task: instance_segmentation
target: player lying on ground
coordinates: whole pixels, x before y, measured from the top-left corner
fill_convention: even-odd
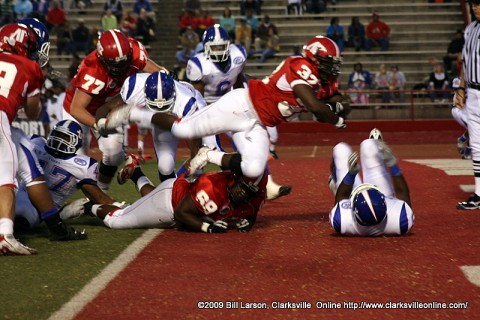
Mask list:
[[[17,221],[21,222],[22,226],[26,228],[32,228],[38,225],[41,221],[38,209],[39,202],[49,201],[54,203],[49,206],[56,212],[60,211],[59,215],[62,220],[78,217],[83,214],[84,203],[90,200],[94,203],[112,204],[115,200],[101,190],[97,185],[98,166],[97,161],[88,156],[75,154],[82,145],[83,134],[79,124],[71,120],[62,120],[57,123],[50,133],[47,139],[34,135],[29,139],[22,131],[15,129],[14,134],[14,140],[18,140],[19,172],[20,189],[17,195],[16,210]],[[75,238],[87,238],[68,226],[64,226],[66,233],[63,240],[75,240]],[[66,205],[66,201],[80,188],[88,199],[80,199]],[[44,187],[49,194],[44,193],[39,187]],[[53,236],[59,239],[61,233]]]
[[[330,186],[335,195],[335,205],[330,213],[330,223],[336,232],[343,235],[370,236],[393,235],[403,235],[408,233],[414,224],[414,215],[411,208],[409,190],[407,183],[399,168],[395,157],[388,146],[380,139],[367,139],[362,142],[360,146],[361,167],[363,175],[363,182],[359,175],[360,169],[358,162],[358,154],[347,144],[342,142],[336,145],[333,150],[332,174]]]
[[[170,228],[177,227],[209,233],[222,233],[226,231],[230,222],[234,222],[238,231],[245,232],[250,230],[255,223],[258,212],[265,202],[266,192],[265,188],[267,179],[266,174],[263,175],[261,181],[256,185],[247,182],[240,176],[230,171],[216,172],[211,172],[199,175],[193,182],[183,176],[167,180],[155,187],[143,173],[135,156],[130,155],[127,160],[125,166],[119,173],[117,178],[119,183],[123,185],[129,178],[134,182],[143,197],[124,209],[109,205],[87,205],[89,211],[103,220],[106,226],[116,229],[133,228]]]

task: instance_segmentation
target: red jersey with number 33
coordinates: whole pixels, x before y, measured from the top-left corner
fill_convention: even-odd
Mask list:
[[[92,99],[86,110],[94,116],[97,109],[112,97],[119,93],[124,81],[127,77],[144,69],[148,59],[148,54],[144,46],[135,39],[129,38],[133,51],[131,65],[128,71],[124,76],[116,78],[112,78],[108,73],[106,68],[100,61],[97,56],[97,50],[95,50],[86,57],[81,63],[75,76],[72,80],[66,92],[64,103],[64,108],[69,114],[71,109],[71,105],[76,89],[80,90],[92,96]]]
[[[300,99],[297,98],[293,90],[294,86],[300,84],[308,85],[316,92],[319,88],[320,78],[319,80],[318,68],[314,63],[301,56],[293,56],[285,59],[270,76],[262,80],[250,80],[248,84],[250,98],[259,117],[263,124],[267,126],[275,126],[282,122],[293,120],[297,117],[299,113],[307,111]]]
[[[40,93],[43,82],[43,75],[40,67],[38,63],[25,57],[4,52],[0,52],[0,109],[6,112],[10,123],[12,123],[18,111],[22,106],[26,97],[34,96]]]

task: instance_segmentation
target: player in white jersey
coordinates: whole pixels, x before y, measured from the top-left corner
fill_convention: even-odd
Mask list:
[[[357,152],[353,152],[351,147],[343,142],[336,145],[333,150],[331,188],[335,195],[335,205],[331,211],[329,217],[332,228],[339,234],[361,236],[404,235],[408,233],[414,224],[414,216],[411,206],[408,186],[399,168],[395,157],[388,146],[380,139],[366,139],[360,144],[361,165],[363,176],[363,183],[361,177],[357,175],[360,170]]]
[[[169,112],[179,117],[184,117],[206,106],[206,102],[199,92],[190,84],[186,82],[174,80],[172,76],[163,71],[152,73],[139,73],[131,75],[125,80],[120,93],[123,103],[132,106],[131,114],[129,118],[130,122],[136,123],[139,128],[152,128],[152,134],[156,155],[160,180],[163,181],[176,176],[174,170],[175,161],[178,144],[178,138],[173,135],[169,130],[163,130],[155,126],[151,126],[150,119],[153,113],[160,112]],[[192,152],[196,153],[201,143],[200,139],[196,139],[188,143],[193,144]],[[101,110],[106,112],[115,106],[107,103]],[[125,182],[118,179],[120,184]],[[96,115],[101,115],[102,111]]]
[[[208,28],[203,35],[203,40],[204,52],[199,53],[189,60],[187,64],[186,73],[187,77],[193,85],[204,97],[208,104],[212,104],[229,91],[236,88],[242,88],[247,86],[247,81],[243,73],[244,68],[247,61],[247,53],[244,47],[235,44],[231,44],[230,37],[227,31],[217,24]],[[289,194],[291,190],[291,186],[282,186],[275,183],[269,173],[268,177],[267,194],[267,199],[272,200],[285,195]],[[278,133],[276,127],[267,127],[270,143],[270,151],[275,158],[278,158],[274,148],[278,138]],[[203,143],[214,149],[225,151],[220,143],[219,134],[213,139],[209,138]]]
[[[98,166],[97,161],[89,156],[76,154],[82,143],[83,134],[79,124],[70,120],[62,120],[56,124],[50,133],[48,139],[35,135],[29,139],[21,130],[15,130],[14,135],[19,147],[19,169],[18,176],[20,183],[15,213],[24,228],[32,228],[40,223],[40,217],[34,203],[36,199],[31,199],[32,195],[30,188],[38,183],[38,178],[41,177],[48,187],[49,192],[56,210],[60,210],[60,216],[63,220],[80,216],[83,212],[83,204],[89,200],[95,203],[111,204],[116,201],[106,194],[97,186]],[[67,200],[80,188],[89,199],[79,199],[65,206]]]

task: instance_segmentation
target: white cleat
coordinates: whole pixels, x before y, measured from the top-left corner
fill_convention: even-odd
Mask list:
[[[269,177],[266,188],[267,192],[267,200],[274,200],[280,197],[288,195],[291,191],[291,186],[285,185],[279,185],[274,182],[269,175]]]
[[[83,198],[73,201],[62,208],[59,214],[62,220],[75,219],[85,214],[85,203],[89,202],[89,198]]]
[[[106,118],[107,119],[105,125],[106,129],[115,129],[129,123],[130,113],[133,106],[134,105],[128,104],[130,105],[125,105],[119,108],[115,109],[108,114]]]
[[[195,156],[187,162],[186,167],[188,175],[190,176],[194,175],[197,171],[202,169],[207,165],[209,161],[208,154],[209,151],[213,151],[210,147],[206,146],[202,146],[199,150]]]
[[[39,253],[37,250],[24,245],[17,240],[12,234],[0,234],[0,254],[11,255],[31,255]]]

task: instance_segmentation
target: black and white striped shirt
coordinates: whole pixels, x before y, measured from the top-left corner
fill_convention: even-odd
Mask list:
[[[474,21],[468,25],[465,31],[464,38],[465,36],[465,44],[462,51],[463,59],[463,72],[464,78],[466,85],[471,84],[480,86],[480,21]]]

